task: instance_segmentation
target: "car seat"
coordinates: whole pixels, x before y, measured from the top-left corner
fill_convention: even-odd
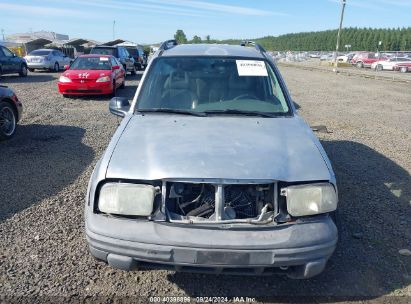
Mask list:
[[[180,71],[176,71],[171,73],[167,80],[165,82],[163,92],[161,99],[162,100],[161,105],[162,108],[179,109],[194,109],[197,105],[197,96],[191,89],[189,77],[187,72]]]

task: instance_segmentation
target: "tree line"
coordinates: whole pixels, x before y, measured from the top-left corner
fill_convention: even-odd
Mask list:
[[[190,40],[188,40],[183,30],[176,31],[175,39],[180,43],[215,43],[238,44],[243,40],[251,40],[260,44],[268,50],[281,51],[286,51],[290,50],[297,51],[331,51],[335,50],[336,44],[337,30],[332,30],[296,33],[281,35],[276,37],[270,36],[254,39],[237,39],[219,40],[211,39],[208,34],[204,39],[196,35]],[[345,45],[352,46],[347,50],[354,51],[375,51],[379,50],[384,51],[411,51],[411,27],[405,28],[392,28],[384,29],[362,28],[351,27],[343,30],[341,35],[340,50],[345,50]]]

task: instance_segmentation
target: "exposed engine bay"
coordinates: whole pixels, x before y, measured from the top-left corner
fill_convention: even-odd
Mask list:
[[[275,188],[275,184],[224,185],[202,184],[180,183],[169,183],[165,202],[165,206],[170,218],[173,221],[204,222],[218,222],[222,221],[226,222],[263,223],[272,220],[276,209]]]

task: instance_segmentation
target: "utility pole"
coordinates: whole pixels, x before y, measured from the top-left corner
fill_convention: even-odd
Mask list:
[[[342,29],[344,14],[346,4],[346,0],[341,0],[342,2],[342,7],[340,21],[339,28],[337,36],[336,52],[335,55],[335,70],[337,73],[337,59],[339,48],[340,42],[340,38]]]
[[[115,40],[115,19],[113,22],[113,40]]]

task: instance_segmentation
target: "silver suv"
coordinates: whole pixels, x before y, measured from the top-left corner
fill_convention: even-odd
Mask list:
[[[337,207],[337,191],[336,180],[330,163],[318,139],[296,111],[277,67],[262,47],[215,45],[177,45],[174,40],[163,44],[150,62],[146,72],[131,104],[125,98],[113,98],[110,103],[110,111],[124,118],[90,179],[85,208],[86,235],[91,254],[116,268],[127,270],[142,268],[160,267],[179,271],[260,275],[280,272],[294,278],[309,278],[322,272],[337,243],[337,229],[331,217]]]

